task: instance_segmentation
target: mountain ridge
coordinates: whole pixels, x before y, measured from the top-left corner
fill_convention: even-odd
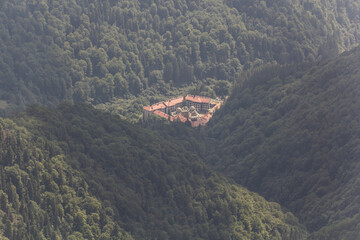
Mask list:
[[[325,227],[330,233],[323,229],[321,234],[315,236],[325,238],[322,234],[332,239],[342,238],[342,232],[331,232],[331,223],[341,224],[345,221],[352,230],[347,233],[350,239],[356,239],[360,232],[356,231],[358,211],[356,187],[358,180],[356,172],[359,167],[358,158],[358,140],[360,105],[358,94],[360,89],[357,81],[359,74],[360,46],[332,60],[320,63],[314,66],[306,67],[306,71],[298,71],[298,67],[292,68],[288,67],[268,66],[249,74],[249,79],[239,85],[222,109],[214,117],[213,128],[209,130],[209,136],[220,140],[218,151],[222,158],[215,154],[212,158],[220,170],[250,189],[259,193],[269,199],[279,202],[293,211],[308,228],[311,233]]]

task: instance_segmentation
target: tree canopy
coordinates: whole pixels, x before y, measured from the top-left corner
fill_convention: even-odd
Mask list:
[[[0,167],[1,175],[0,202],[2,221],[0,225],[0,234],[9,239],[131,239],[239,239],[303,239],[308,233],[293,214],[282,210],[279,204],[268,202],[263,198],[227,180],[206,167],[199,157],[175,142],[168,141],[156,132],[138,127],[122,120],[108,113],[101,112],[88,105],[74,105],[64,104],[55,110],[42,107],[33,107],[11,119],[1,119],[0,130]]]
[[[360,47],[358,47],[330,61],[322,62],[315,65],[279,66],[264,66],[250,72],[240,81],[225,105],[212,120],[213,125],[208,131],[208,136],[216,140],[218,148],[208,157],[209,163],[214,164],[217,168],[248,188],[259,193],[269,199],[280,203],[294,212],[307,227],[310,232],[315,232],[312,239],[359,239],[360,194],[357,190],[359,183],[358,173],[360,168],[359,155],[359,123],[360,105],[359,92]]]
[[[216,81],[234,82],[242,71],[266,63],[292,63],[331,57],[351,47],[359,41],[359,1],[333,1],[323,3],[313,0],[250,1],[240,0],[227,0],[223,2],[214,0],[198,1],[173,0],[165,1],[126,0],[116,1],[106,0],[102,1],[68,0],[63,1],[35,0],[27,1],[3,0],[0,6],[0,106],[3,115],[31,103],[39,103],[53,105],[63,100],[70,100],[88,102],[101,108],[135,119],[140,110],[135,100],[141,96],[141,104],[148,104],[149,99],[176,95],[180,92],[189,91],[198,84],[204,84],[208,87],[202,94],[222,94]]]

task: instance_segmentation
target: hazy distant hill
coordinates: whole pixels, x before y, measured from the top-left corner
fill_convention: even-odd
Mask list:
[[[142,105],[168,95],[177,95],[185,86],[193,86],[187,90],[210,96],[226,94],[227,89],[219,80],[233,82],[242,70],[268,62],[285,63],[306,61],[333,56],[359,41],[360,12],[359,1],[326,1],[322,3],[314,0],[301,1],[297,0],[263,1],[227,0],[223,2],[214,0],[196,1],[174,0],[165,1],[127,0],[115,1],[105,0],[87,1],[83,0],[69,1],[32,0],[28,1],[2,0],[0,5],[0,110],[2,114],[34,102],[50,105],[55,104],[64,99],[89,102],[96,105],[108,103],[100,106],[110,111],[124,114],[135,119]]]
[[[359,47],[332,60],[311,66],[266,66],[249,73],[235,89],[225,105],[213,119],[213,126],[209,131],[209,136],[218,140],[219,146],[209,159],[217,168],[248,188],[259,193],[268,199],[279,202],[295,213],[311,232],[319,231],[313,235],[313,239],[359,239],[360,209],[359,175],[360,165],[360,51]]]
[[[0,214],[3,220],[0,224],[0,235],[15,239],[133,239],[124,229],[136,239],[283,239],[302,239],[307,236],[306,230],[290,212],[284,212],[278,204],[265,201],[262,197],[228,181],[208,169],[196,155],[150,131],[130,124],[106,113],[101,112],[86,105],[63,105],[56,109],[33,107],[14,118],[1,120],[0,127],[0,169],[1,173],[0,196]]]

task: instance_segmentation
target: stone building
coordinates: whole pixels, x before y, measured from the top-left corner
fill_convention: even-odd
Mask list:
[[[185,98],[186,105],[189,107],[194,106],[198,112],[207,112],[210,108],[210,103],[211,99],[206,97],[199,96],[193,95],[187,95]]]
[[[168,119],[170,121],[179,121],[184,123],[189,121],[192,127],[205,126],[212,116],[215,111],[222,105],[223,101],[219,99],[213,99],[205,97],[193,95],[188,95],[184,97],[182,96],[170,100],[157,103],[150,106],[143,106],[143,118],[145,122],[150,115],[155,115],[164,118]]]

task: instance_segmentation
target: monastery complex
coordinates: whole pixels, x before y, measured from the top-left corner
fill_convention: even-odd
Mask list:
[[[205,126],[211,118],[214,112],[222,106],[223,101],[219,99],[211,99],[211,98],[193,95],[187,95],[186,97],[182,96],[166,101],[159,102],[152,105],[143,107],[143,118],[145,122],[150,115],[156,115],[163,118],[167,119],[172,122],[175,121],[179,121],[184,123],[188,121],[192,127]]]

